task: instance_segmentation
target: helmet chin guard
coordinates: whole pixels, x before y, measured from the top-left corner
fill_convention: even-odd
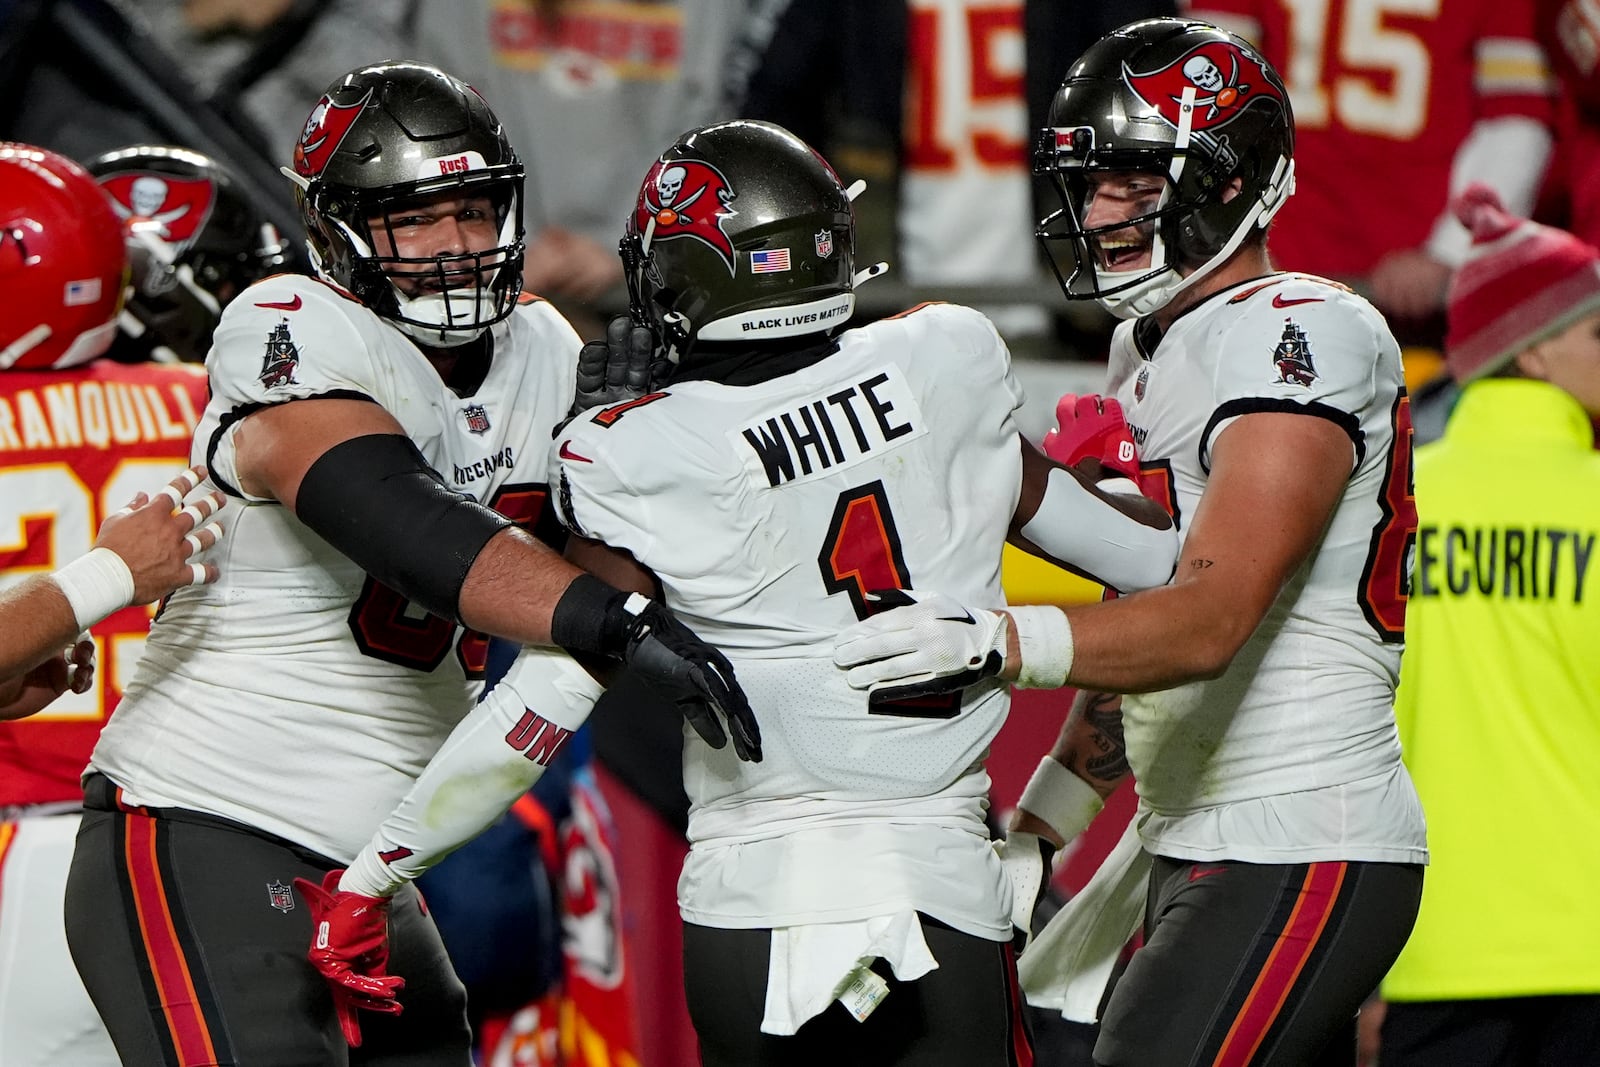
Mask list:
[[[1226,262],[1251,235],[1265,229],[1293,189],[1293,120],[1286,90],[1273,68],[1246,41],[1207,23],[1183,18],[1156,18],[1130,24],[1099,40],[1069,71],[1050,108],[1049,126],[1037,137],[1033,173],[1049,178],[1063,206],[1040,221],[1036,234],[1068,299],[1095,299],[1117,317],[1132,318],[1156,312]],[[1094,174],[1137,172],[1160,177],[1166,185],[1152,211],[1092,228],[1084,226]],[[1150,243],[1150,266],[1117,272],[1100,267],[1100,240],[1128,229],[1144,233]],[[1058,260],[1057,247],[1065,243],[1070,251],[1070,267]]]
[[[397,327],[414,339],[432,347],[449,348],[468,343],[480,336],[488,325],[501,319],[494,295],[480,287],[469,290],[451,290],[409,298],[397,292],[396,299],[403,315],[395,320]]]

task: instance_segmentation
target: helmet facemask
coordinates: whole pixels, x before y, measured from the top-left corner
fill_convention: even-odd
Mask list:
[[[320,238],[311,241],[319,271],[326,271],[331,259],[339,264],[333,275],[346,274],[351,293],[416,340],[434,347],[452,347],[470,342],[515,310],[521,288],[524,239],[521,222],[522,176],[485,172],[469,176],[363,191],[326,189],[315,212],[323,222]],[[378,248],[398,249],[405,239],[396,235],[397,221],[406,219],[408,210],[450,199],[469,201],[482,197],[488,201],[487,210],[496,235],[494,245],[482,250],[432,256],[379,255]]]

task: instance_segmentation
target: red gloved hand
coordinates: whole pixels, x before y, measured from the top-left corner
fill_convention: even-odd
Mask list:
[[[1092,395],[1065,394],[1059,399],[1056,410],[1058,428],[1047,433],[1042,444],[1043,451],[1052,459],[1067,466],[1075,466],[1084,459],[1095,459],[1105,468],[1138,483],[1140,479],[1140,468],[1137,450],[1119,403],[1115,398]]]
[[[396,996],[405,984],[402,978],[381,973],[387,969],[389,952],[387,926],[388,898],[372,897],[338,890],[343,869],[329,871],[320,886],[304,878],[296,878],[293,883],[310,907],[314,929],[308,959],[329,984],[342,1032],[351,1048],[362,1044],[357,1009],[398,1015],[403,1009]]]

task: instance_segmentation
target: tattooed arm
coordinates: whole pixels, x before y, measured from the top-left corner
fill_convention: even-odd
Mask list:
[[[1121,712],[1122,695],[1081,690],[1076,696],[1069,714],[1047,759],[1053,760],[1092,789],[1102,800],[1108,797],[1129,773]],[[1066,844],[1062,830],[1027,807],[1027,794],[1011,817],[1008,829],[1036,834],[1049,840],[1058,848]]]

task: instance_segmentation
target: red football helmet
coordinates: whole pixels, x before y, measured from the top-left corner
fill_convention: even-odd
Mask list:
[[[34,370],[70,367],[102,355],[115,336],[127,277],[126,256],[121,226],[95,180],[81,166],[56,153],[28,145],[0,142],[0,293],[0,369]]]

